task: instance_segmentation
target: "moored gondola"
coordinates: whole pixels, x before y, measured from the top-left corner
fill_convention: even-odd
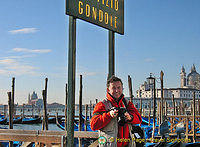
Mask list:
[[[22,120],[22,118],[20,117],[16,117],[18,118],[13,118],[13,124],[21,124]],[[8,125],[9,124],[9,120],[8,118],[5,124]]]
[[[7,118],[1,117],[0,120],[0,124],[6,124],[7,120]]]
[[[22,120],[22,124],[34,124],[41,123],[41,117],[31,118],[33,117],[29,118],[23,118]]]

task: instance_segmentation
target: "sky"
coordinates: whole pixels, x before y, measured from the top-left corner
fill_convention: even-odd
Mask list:
[[[65,84],[67,83],[68,63],[68,48],[69,18],[65,13],[65,0],[19,0],[11,1],[1,0],[0,3],[0,98],[0,104],[7,104],[8,100],[7,92],[11,90],[12,77],[15,77],[15,103],[27,103],[28,94],[34,91],[38,94],[39,98],[42,98],[42,91],[45,85],[45,78],[48,78],[47,102],[51,103],[55,102],[65,104]],[[192,65],[195,64],[197,72],[200,72],[200,0],[125,0],[124,17],[124,35],[115,34],[115,74],[123,80],[124,86],[124,94],[128,97],[128,74],[132,79],[134,95],[139,87],[151,73],[158,78],[156,87],[160,88],[159,78],[161,69],[164,73],[164,88],[175,88],[180,86],[180,71],[182,66],[184,66],[188,75]],[[102,100],[106,94],[106,82],[108,71],[108,30],[78,19],[77,21],[76,56],[76,98],[75,103],[78,103],[79,83],[79,76],[83,74],[83,103],[89,103],[90,99],[94,103],[96,99]]]

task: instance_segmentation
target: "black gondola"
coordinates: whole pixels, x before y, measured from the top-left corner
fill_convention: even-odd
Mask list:
[[[38,118],[23,118],[22,120],[22,124],[34,124],[41,123],[41,117],[36,117]]]

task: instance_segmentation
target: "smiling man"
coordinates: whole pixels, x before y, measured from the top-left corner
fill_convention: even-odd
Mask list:
[[[141,123],[141,117],[139,113],[135,107],[134,107],[133,103],[124,98],[123,91],[123,84],[120,78],[113,76],[107,81],[107,97],[96,105],[93,112],[93,117],[91,118],[91,122],[90,122],[92,130],[99,130],[99,137],[103,138],[107,141],[103,142],[99,142],[99,146],[102,147],[126,147],[131,146],[130,143],[131,139],[129,129],[129,125],[127,124],[137,124]]]

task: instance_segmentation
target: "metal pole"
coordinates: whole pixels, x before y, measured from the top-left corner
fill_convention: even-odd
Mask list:
[[[80,83],[79,96],[79,131],[82,131],[82,75],[80,75]],[[82,140],[83,139],[79,138],[79,147],[83,146],[82,145]]]
[[[114,32],[109,30],[109,68],[108,79],[113,75],[115,75],[115,36]]]
[[[68,95],[68,91],[67,86],[68,86],[66,82],[65,92],[66,96],[65,105],[65,131],[67,131],[67,103]]]
[[[74,147],[74,121],[75,103],[75,76],[76,58],[76,20],[73,16],[69,16],[69,42],[68,59],[68,88],[67,111],[67,146],[70,147]]]

